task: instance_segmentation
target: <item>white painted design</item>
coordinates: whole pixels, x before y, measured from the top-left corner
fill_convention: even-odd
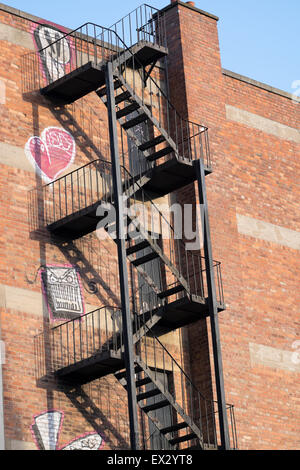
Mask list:
[[[39,414],[41,415],[34,416],[34,421],[31,427],[32,434],[38,449],[43,450],[91,450],[95,451],[104,446],[104,442],[101,436],[97,433],[93,432],[85,434],[76,438],[61,448],[58,448],[58,442],[60,435],[64,418],[64,412],[53,410]]]
[[[65,33],[50,25],[39,25],[35,30],[33,34],[39,54],[42,65],[43,71],[46,77],[47,83],[50,83],[64,76],[66,72],[66,65],[70,63],[71,59],[71,54],[70,45],[67,38],[65,37]]]
[[[63,413],[59,411],[48,411],[44,413],[34,417],[34,423],[31,428],[37,444],[38,448],[45,450],[56,450],[58,439],[63,418]]]
[[[91,433],[93,434],[86,435],[76,439],[61,449],[62,450],[66,451],[67,450],[82,450],[95,451],[100,449],[102,445],[103,441],[101,436],[100,435],[96,433]]]
[[[77,318],[85,313],[83,299],[79,274],[74,266],[48,266],[42,269],[41,275],[43,291],[47,302],[51,319],[55,321],[65,320]]]

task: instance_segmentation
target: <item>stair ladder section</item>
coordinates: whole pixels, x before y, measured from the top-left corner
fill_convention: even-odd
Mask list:
[[[166,348],[152,332],[152,326],[160,316],[160,312],[154,310],[152,316],[146,321],[136,314],[132,314],[133,339],[135,351],[135,379],[138,405],[151,421],[160,434],[161,441],[165,443],[165,449],[179,449],[186,450],[194,448],[207,450],[218,448],[219,437],[217,431],[217,402],[205,398],[197,389],[188,376]],[[107,306],[59,325],[35,337],[36,376],[41,386],[53,375],[62,383],[71,389],[113,373],[122,386],[127,389],[126,374],[124,370],[124,351],[122,317],[120,308]],[[232,405],[226,405],[230,426],[231,448],[237,448],[234,412]],[[167,425],[161,420],[159,411],[167,407],[171,421]],[[45,355],[51,358],[50,364],[44,361]]]
[[[135,162],[135,171],[141,175],[152,169],[151,180],[145,185],[145,189],[158,196],[162,196],[191,183],[197,179],[192,162],[200,158],[205,161],[205,170],[207,174],[211,172],[211,165],[208,132],[207,128],[198,124],[182,119],[159,86],[150,75],[147,80],[147,87],[145,87],[139,68],[129,75],[128,67],[121,73],[118,67],[115,71],[115,92],[116,116],[121,128],[133,142],[136,147],[134,156]],[[98,95],[106,105],[106,86],[97,90]],[[143,126],[148,130],[146,140],[142,132]]]
[[[23,59],[25,90],[39,88],[42,94],[56,104],[70,103],[95,90],[104,102],[107,103],[105,80],[107,62],[112,63],[117,111],[117,117],[121,126],[136,143],[141,161],[139,172],[144,172],[146,167],[154,170],[147,189],[159,195],[166,194],[192,182],[196,179],[192,162],[200,158],[204,160],[206,173],[212,172],[207,128],[182,118],[152,76],[158,74],[152,67],[158,59],[166,56],[164,14],[147,7],[148,16],[143,14],[139,23],[148,17],[146,25],[139,25],[136,42],[132,44],[133,36],[125,31],[121,36],[130,41],[129,49],[116,31],[120,32],[120,25],[113,30],[89,23],[66,35],[37,53],[26,55]],[[61,67],[50,61],[53,70],[47,74],[43,73],[43,66],[53,47],[60,47],[63,53],[67,44],[72,52],[68,66]],[[147,122],[152,134],[150,139],[141,142],[137,136],[136,127]]]
[[[168,449],[190,449],[215,450],[219,448],[219,437],[217,432],[218,408],[218,402],[206,398],[201,394],[187,374],[157,337],[149,330],[147,335],[148,326],[141,320],[140,316],[134,315],[135,329],[140,339],[135,338],[135,375],[137,394],[137,402],[142,411],[146,414],[159,432],[169,444]],[[236,430],[233,406],[226,404],[230,431],[230,444],[232,449],[237,448]],[[158,412],[168,407],[171,421],[167,426],[162,421]],[[114,374],[115,376],[126,390],[127,384],[124,370]]]
[[[170,214],[164,215],[143,188],[143,184],[147,177],[133,177],[125,168],[121,166],[125,212],[124,224],[128,227],[125,242],[127,260],[141,276],[158,298],[166,305],[164,322],[167,329],[175,329],[197,320],[208,313],[205,260],[201,254],[187,249],[181,234],[171,225]],[[103,227],[116,242],[116,229],[111,171],[111,163],[101,160],[96,160],[64,176],[42,188],[40,198],[44,204],[44,217],[48,230],[62,243],[79,238]],[[220,262],[214,262],[214,273],[217,289],[218,310],[225,310]],[[158,283],[154,280],[152,272],[155,267],[158,272]]]

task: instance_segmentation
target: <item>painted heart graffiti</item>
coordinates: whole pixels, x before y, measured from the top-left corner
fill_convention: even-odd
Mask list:
[[[76,145],[73,136],[68,132],[62,128],[52,127],[47,127],[42,133],[40,137],[36,136],[31,137],[27,142],[25,146],[25,154],[39,175],[48,183],[52,182],[74,162],[76,151]]]

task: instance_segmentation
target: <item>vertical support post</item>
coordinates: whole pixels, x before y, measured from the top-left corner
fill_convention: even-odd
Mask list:
[[[221,348],[219,325],[217,305],[216,290],[213,261],[208,212],[208,207],[205,180],[204,163],[201,158],[193,163],[196,170],[199,196],[199,200],[201,207],[201,217],[204,248],[207,281],[209,310],[212,338],[214,362],[218,408],[221,443],[222,448],[226,450],[230,450],[230,445],[225,396],[222,359]]]
[[[126,254],[125,241],[123,195],[120,164],[118,146],[117,125],[115,105],[114,84],[112,66],[111,62],[107,63],[106,70],[107,103],[109,127],[112,169],[112,173],[114,196],[114,201],[116,213],[116,225],[119,269],[120,289],[122,308],[122,317],[124,344],[124,355],[125,361],[129,412],[130,426],[130,437],[132,450],[139,450],[139,438],[137,408],[133,347],[133,336],[130,309],[130,303]]]

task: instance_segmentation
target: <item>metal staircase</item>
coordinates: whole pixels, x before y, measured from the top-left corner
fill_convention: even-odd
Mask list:
[[[146,30],[143,24],[136,29],[143,31],[143,36],[129,49],[116,32],[94,24],[88,23],[66,35],[75,50],[73,62],[69,65],[70,71],[64,75],[60,69],[55,71],[48,78],[46,86],[44,77],[40,72],[39,57],[35,54],[28,54],[23,58],[24,80],[23,89],[28,92],[37,89],[54,104],[61,105],[72,103],[95,90],[107,106],[107,91],[105,82],[107,62],[112,64],[115,94],[116,116],[122,128],[134,142],[137,148],[136,163],[136,172],[141,175],[151,169],[145,189],[158,196],[167,194],[196,180],[196,174],[192,161],[203,159],[206,174],[211,172],[211,163],[207,128],[185,119],[179,114],[157,82],[150,73],[157,60],[167,55],[165,44],[165,27],[163,17],[157,12],[158,18],[149,20]],[[139,139],[137,129],[142,123],[146,123],[152,134],[151,138],[145,141]],[[48,47],[39,53],[46,58]],[[158,25],[153,33],[153,23]],[[146,31],[151,25],[151,33]],[[160,52],[160,58],[156,52],[157,48]],[[54,42],[58,45],[63,39]],[[149,54],[152,49],[155,55]]]
[[[135,316],[133,321],[139,325],[135,328],[139,336],[136,343],[135,366],[135,375],[137,394],[137,402],[142,411],[147,415],[159,432],[173,449],[196,447],[200,450],[217,448],[215,412],[216,405],[213,401],[205,399],[193,384],[188,376],[162,343],[152,332],[148,331],[151,336],[147,335],[148,326],[144,324],[140,317]],[[114,375],[126,390],[127,384],[125,371],[120,371]],[[158,412],[168,407],[171,421],[166,425]]]
[[[164,316],[155,333],[161,334],[196,321],[208,315],[209,310],[207,298],[205,258],[201,254],[187,249],[181,234],[177,233],[167,217],[162,212],[144,189],[143,183],[148,180],[147,176],[134,177],[121,165],[121,170],[126,208],[124,223],[128,229],[125,244],[127,259],[144,280],[156,296],[156,302],[164,306]],[[44,221],[49,231],[55,236],[55,240],[67,247],[67,242],[104,228],[112,237],[116,237],[116,225],[114,209],[114,200],[111,163],[99,159],[66,175],[43,187],[41,197],[44,204]],[[217,290],[218,311],[225,309],[220,262],[214,261],[214,274]],[[159,278],[156,284],[146,268],[155,260],[159,262]],[[153,238],[159,231],[164,237]],[[99,211],[99,204],[103,204],[103,210]],[[107,211],[111,215],[107,218]]]
[[[203,242],[208,246],[204,256],[188,250],[181,236],[162,213],[154,200],[198,180],[201,195],[205,198],[205,184],[203,176],[211,172],[211,164],[207,128],[189,121],[181,117],[158,84],[159,76],[154,64],[167,55],[165,17],[161,12],[145,5],[108,29],[94,24],[88,23],[61,38],[49,47],[64,47],[63,39],[71,49],[69,64],[63,69],[53,62],[47,64],[48,48],[24,57],[24,92],[29,93],[37,89],[56,107],[59,115],[64,116],[64,105],[72,103],[94,91],[107,107],[110,129],[112,163],[99,158],[37,190],[35,200],[42,201],[45,226],[53,238],[68,251],[68,243],[92,232],[104,230],[116,240],[119,258],[122,313],[114,307],[103,307],[80,318],[63,324],[36,338],[36,350],[40,356],[51,350],[51,364],[46,368],[43,360],[38,365],[38,374],[41,379],[53,374],[59,380],[72,386],[86,383],[112,373],[128,392],[131,426],[137,426],[136,404],[150,419],[169,448],[218,448],[219,440],[216,423],[218,414],[222,446],[228,448],[228,438],[226,428],[227,410],[223,399],[218,400],[218,412],[215,403],[205,399],[157,337],[208,316],[215,322],[218,312],[225,309],[220,264],[212,259],[206,235]],[[128,170],[131,166],[130,155],[122,154],[123,166],[118,161],[117,121],[120,127],[122,141],[124,132],[134,147],[134,170]],[[129,309],[127,263],[136,275],[140,276],[147,287],[147,302],[140,287],[133,289],[134,308]],[[157,414],[164,407],[170,407],[170,423],[166,426]],[[150,267],[155,262],[160,278],[153,279]],[[120,227],[126,230],[124,241],[118,234]],[[46,63],[49,70],[47,76],[40,71]],[[204,214],[203,230],[210,234]],[[133,446],[138,445],[133,437],[135,431],[131,429]],[[124,198],[124,208],[119,202],[121,194]],[[131,24],[134,15],[136,19],[134,29]],[[134,212],[138,207],[140,214],[137,218]]]
[[[148,79],[148,90],[146,94],[144,86],[140,91],[135,83],[129,84],[126,75],[126,68],[124,74],[117,68],[115,72],[115,93],[116,115],[121,127],[133,141],[136,147],[135,161],[136,159],[135,170],[138,175],[149,174],[149,181],[145,183],[144,189],[150,192],[153,197],[168,194],[195,181],[196,176],[192,161],[201,157],[205,162],[205,170],[207,174],[211,172],[211,166],[207,128],[181,118],[173,107],[164,93],[150,75]],[[152,135],[142,142],[138,132],[132,130],[143,123],[146,123]],[[107,106],[106,92],[106,86],[95,91]],[[167,108],[167,114],[161,111]],[[139,71],[134,71],[140,75]]]
[[[134,351],[134,369],[137,394],[136,399],[139,407],[151,421],[162,438],[164,449],[185,449],[194,448],[205,450],[218,449],[218,423],[217,402],[205,398],[197,389],[187,374],[153,332],[152,328],[162,315],[160,309],[154,309],[149,312],[138,315],[133,313],[132,318]],[[81,317],[61,324],[35,337],[35,350],[40,352],[37,356],[37,374],[41,384],[48,379],[51,372],[70,391],[96,379],[113,373],[122,386],[127,390],[126,370],[124,370],[124,346],[121,311],[116,307],[103,307]],[[236,448],[236,434],[233,405],[226,405],[230,424],[232,448]],[[46,371],[44,358],[47,348],[52,349],[51,363]],[[170,419],[166,426],[159,412],[167,407]]]

